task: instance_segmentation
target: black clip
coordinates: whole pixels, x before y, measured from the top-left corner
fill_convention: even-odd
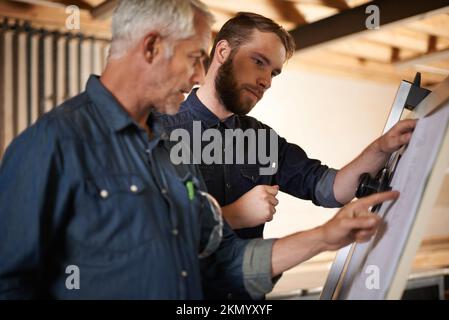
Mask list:
[[[388,172],[387,168],[383,168],[373,179],[369,173],[365,173],[360,176],[359,185],[356,192],[356,197],[359,198],[365,197],[375,193],[381,192],[388,191],[392,189],[389,184],[390,182],[390,176]]]

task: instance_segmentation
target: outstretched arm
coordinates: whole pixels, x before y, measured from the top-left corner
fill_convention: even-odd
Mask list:
[[[337,173],[333,187],[336,200],[343,204],[350,202],[354,197],[359,181],[360,176],[364,173],[370,173],[371,176],[375,176],[378,171],[382,169],[391,153],[397,150],[410,141],[413,129],[414,129],[418,120],[407,119],[399,122],[386,133],[372,143],[356,158],[340,170]]]
[[[335,250],[355,241],[360,242],[369,240],[376,231],[380,221],[379,217],[369,212],[368,208],[384,201],[397,199],[399,192],[387,192],[373,195],[351,203],[342,208],[330,221],[320,227],[310,230],[293,234],[280,239],[261,239],[244,240],[237,237],[225,223],[223,230],[223,238],[217,251],[211,256],[202,260],[203,283],[208,295],[212,292],[218,292],[221,296],[231,294],[246,292],[254,299],[259,299],[272,290],[278,276],[283,272],[309,259],[320,252],[328,250]]]
[[[378,193],[351,203],[342,208],[333,218],[323,225],[313,229],[293,234],[279,239],[274,242],[272,252],[272,276],[274,277],[324,251],[335,250],[339,249],[353,242],[364,242],[369,240],[375,233],[381,221],[380,217],[370,212],[369,208],[384,201],[396,199],[399,195],[395,190],[390,192]]]

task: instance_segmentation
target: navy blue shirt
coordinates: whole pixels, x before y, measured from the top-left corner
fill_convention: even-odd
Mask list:
[[[342,205],[335,200],[333,187],[336,171],[324,165],[318,160],[309,158],[303,149],[296,145],[288,142],[282,137],[277,136],[278,142],[277,172],[273,175],[260,175],[260,168],[268,166],[258,161],[252,164],[248,161],[249,151],[248,144],[245,144],[245,163],[239,164],[235,161],[231,164],[214,163],[210,164],[200,163],[199,167],[209,192],[217,199],[221,206],[229,205],[257,185],[279,185],[281,191],[302,199],[311,200],[314,204],[326,207],[338,207]],[[266,137],[271,128],[252,117],[233,115],[223,121],[216,116],[199,100],[195,90],[193,90],[181,107],[179,112],[175,115],[158,115],[162,120],[164,126],[168,132],[181,128],[186,130],[194,137],[194,121],[201,121],[201,132],[214,127],[220,131],[225,142],[224,129],[240,129],[244,131],[248,129],[259,129],[266,130]],[[242,238],[255,238],[263,236],[264,223],[256,227],[234,230]],[[267,137],[265,144],[268,155],[270,141]],[[209,141],[202,141],[202,149],[209,144]],[[260,143],[256,134],[257,145]],[[236,153],[234,144],[234,158]],[[193,151],[193,138],[191,147]]]
[[[211,285],[218,280],[225,292],[245,292],[242,267],[246,241],[239,240],[226,224],[220,248],[210,257],[201,263],[208,272],[201,276],[198,254],[210,228],[208,216],[210,212],[198,197],[189,197],[185,182],[195,180],[195,188],[206,189],[195,166],[173,166],[169,158],[170,143],[152,116],[149,120],[154,136],[150,139],[145,131],[133,121],[97,77],[91,76],[85,92],[67,101],[44,116],[13,141],[6,151],[0,167],[0,298],[16,298],[99,299],[105,298],[150,299],[199,299],[203,297],[202,281]],[[66,287],[66,281],[70,275],[65,269],[73,264],[80,270],[80,288],[71,290]]]

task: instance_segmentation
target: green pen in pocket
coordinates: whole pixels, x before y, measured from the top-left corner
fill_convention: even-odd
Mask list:
[[[195,194],[193,181],[189,180],[185,183],[186,186],[188,197],[191,202],[194,198]]]

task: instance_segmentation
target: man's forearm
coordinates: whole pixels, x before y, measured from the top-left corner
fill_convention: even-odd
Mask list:
[[[238,217],[237,213],[237,209],[234,207],[234,203],[229,204],[229,205],[221,207],[223,216],[232,229],[236,229],[241,228]]]
[[[276,240],[273,245],[272,254],[272,276],[274,277],[291,268],[305,261],[322,252],[327,250],[323,235],[323,230],[320,226],[313,229],[296,233]]]
[[[373,177],[382,168],[388,159],[389,154],[383,153],[377,145],[377,140],[369,146],[356,158],[348,164],[339,170],[335,178],[334,187],[334,192],[336,200],[341,203],[345,204],[351,201],[355,197],[355,193],[359,183],[360,176],[364,173],[370,173]]]

